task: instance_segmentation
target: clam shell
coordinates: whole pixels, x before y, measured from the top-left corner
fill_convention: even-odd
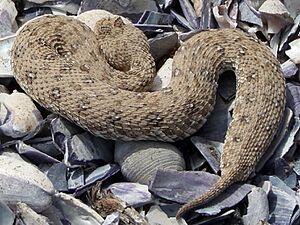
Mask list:
[[[154,174],[158,168],[163,169],[167,169],[178,170],[180,171],[185,169],[185,162],[181,152],[174,146],[170,144],[166,143],[155,142],[145,141],[135,142],[116,142],[115,155],[115,161],[120,164],[122,173],[125,178],[130,181],[139,183],[144,184],[148,184]]]

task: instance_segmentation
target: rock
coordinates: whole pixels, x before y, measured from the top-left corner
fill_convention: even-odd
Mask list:
[[[32,101],[30,97],[23,93],[15,92],[11,94],[0,93],[0,98],[1,107],[0,112],[0,130],[6,135],[11,137],[16,138],[22,137],[36,130],[42,120],[42,115]]]

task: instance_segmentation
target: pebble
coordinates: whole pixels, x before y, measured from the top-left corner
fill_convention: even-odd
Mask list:
[[[159,70],[156,77],[155,78],[151,88],[152,91],[157,91],[162,89],[168,86],[171,80],[172,74],[172,67],[173,59],[168,59]]]
[[[22,137],[30,133],[35,131],[40,124],[42,118],[41,114],[30,98],[26,94],[15,91],[12,94],[0,93],[0,101],[1,105],[0,114],[0,129],[5,135],[10,137],[17,138]]]
[[[10,157],[11,156],[0,155],[0,181],[1,179],[0,188],[0,200],[10,205],[14,205],[19,202],[23,202],[30,206],[33,209],[38,212],[42,211],[46,209],[51,206],[52,202],[52,196],[54,193],[54,188],[51,182],[44,173],[41,172],[38,168],[31,164],[21,159]]]
[[[15,5],[13,1],[11,0],[1,0],[0,3],[0,38],[8,35],[13,34],[14,30],[16,24],[15,19],[18,13],[15,7]]]

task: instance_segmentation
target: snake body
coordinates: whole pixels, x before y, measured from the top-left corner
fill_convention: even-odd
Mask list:
[[[227,132],[221,163],[221,178],[208,192],[186,205],[177,214],[181,217],[187,210],[207,203],[233,183],[246,180],[272,140],[281,120],[285,103],[285,84],[279,63],[268,48],[255,39],[236,29],[224,29],[201,32],[188,40],[179,48],[174,56],[172,72],[172,81],[168,87],[156,92],[147,91],[147,86],[154,78],[154,62],[150,54],[147,40],[143,33],[129,25],[125,25],[118,19],[100,20],[94,32],[81,22],[75,19],[61,16],[43,16],[26,25],[17,36],[12,49],[12,64],[17,81],[26,93],[46,108],[74,122],[94,134],[109,139],[175,141],[181,140],[195,133],[205,122],[214,105],[218,78],[221,73],[227,70],[232,70],[236,73],[237,89],[233,119]]]

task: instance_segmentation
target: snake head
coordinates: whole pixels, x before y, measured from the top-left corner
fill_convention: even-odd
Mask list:
[[[119,34],[123,33],[123,30],[126,25],[125,24],[121,18],[122,17],[114,17],[112,18],[106,18],[99,20],[96,24],[95,28],[95,32],[98,38],[104,38],[110,36],[116,36]]]

